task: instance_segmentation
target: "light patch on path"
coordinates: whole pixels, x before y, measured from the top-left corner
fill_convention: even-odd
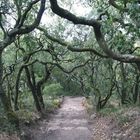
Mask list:
[[[44,126],[41,131],[42,131],[42,134],[36,134],[36,135],[33,140],[93,140],[92,135],[88,127],[89,127],[87,119],[87,114],[86,110],[84,106],[82,106],[83,97],[73,97],[75,98],[69,97],[65,97],[64,102],[62,106],[58,111],[58,113],[54,115],[47,125],[45,129]]]

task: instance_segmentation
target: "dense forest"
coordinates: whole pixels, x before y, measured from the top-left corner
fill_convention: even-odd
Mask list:
[[[139,108],[140,102],[140,31],[140,0],[110,0],[106,1],[96,0],[44,0],[1,0],[0,3],[0,133],[20,130],[20,124],[24,122],[31,121],[33,117],[33,113],[37,113],[41,118],[53,110],[60,107],[63,96],[84,96],[87,100],[86,107],[95,112],[109,113],[121,108]],[[139,134],[140,132],[140,123],[139,125]]]

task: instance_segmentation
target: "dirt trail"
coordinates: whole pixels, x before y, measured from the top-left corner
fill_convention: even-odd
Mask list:
[[[87,114],[85,109],[83,105],[82,107],[82,103],[83,97],[77,97],[73,98],[69,97],[65,97],[64,102],[61,108],[59,109],[57,114],[53,115],[51,120],[48,122],[45,120],[40,124],[39,125],[38,131],[34,132],[36,133],[31,135],[33,135],[31,139],[34,140],[93,140],[92,135],[88,127],[89,127],[87,119]]]

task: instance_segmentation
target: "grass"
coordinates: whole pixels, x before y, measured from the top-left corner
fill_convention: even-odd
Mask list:
[[[20,110],[16,111],[16,113],[18,117],[21,124],[27,123],[25,124],[32,122],[36,120],[40,117],[35,108],[34,103],[32,96],[30,96],[25,100],[20,102],[19,100]],[[15,132],[16,131],[16,127],[8,122],[8,118],[7,120],[5,113],[4,115],[4,110],[2,108],[0,103],[0,133],[5,132],[9,134],[11,134]],[[44,99],[46,110],[47,113],[51,112],[60,107],[61,101],[61,99],[57,97],[53,98],[49,96],[45,96]]]
[[[125,126],[129,124],[132,120],[129,116],[119,115],[117,115],[117,119],[119,126]]]
[[[45,96],[44,100],[46,108],[46,109],[47,112],[51,112],[55,110],[60,107],[62,101],[61,98],[57,97],[53,98],[50,96],[46,97]]]
[[[11,134],[15,132],[16,130],[16,128],[13,124],[9,123],[8,119],[6,117],[4,112],[3,111],[2,109],[0,112],[0,133],[3,132],[8,132],[6,133]]]
[[[140,136],[140,124],[137,124],[133,129],[133,130],[139,138]]]
[[[119,108],[111,107],[107,107],[109,108],[104,108],[99,111],[98,113],[102,116],[108,116],[112,115],[112,116],[116,113],[118,112]]]

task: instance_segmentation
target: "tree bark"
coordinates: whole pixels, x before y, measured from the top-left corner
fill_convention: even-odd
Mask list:
[[[2,55],[2,50],[0,53],[0,98],[4,108],[4,110],[9,121],[10,122],[18,127],[19,125],[19,121],[17,116],[13,110],[12,111],[12,106],[10,104],[7,96],[5,91],[4,90],[3,85],[2,81],[3,83],[2,79],[3,75],[3,70]]]
[[[50,72],[47,66],[47,63],[45,66],[45,75],[41,80],[37,82],[36,86],[37,94],[39,100],[42,108],[44,109],[45,107],[43,98],[41,88],[43,84],[47,81],[50,76],[51,73]]]
[[[121,82],[122,80],[121,85],[122,85],[121,88],[121,102],[122,104],[126,104],[127,91],[126,90],[126,75],[124,65],[123,63],[120,64],[121,74]]]
[[[139,81],[140,75],[138,73],[136,76],[136,79],[134,87],[133,99],[134,103],[136,103],[138,99],[139,89]]]
[[[119,53],[114,52],[109,48],[107,43],[104,37],[104,36],[101,31],[101,23],[96,19],[87,19],[83,17],[79,17],[73,14],[67,10],[60,7],[58,4],[57,0],[49,0],[50,2],[52,11],[59,16],[68,20],[74,23],[75,24],[87,25],[93,27],[95,35],[95,37],[99,46],[109,58],[111,58],[115,60],[127,63],[140,63],[140,57],[136,55],[128,54],[122,54],[118,52]]]
[[[19,70],[16,81],[16,85],[15,89],[16,87],[15,91],[15,95],[14,106],[15,111],[16,110],[20,109],[18,107],[18,103],[19,89],[19,85],[21,74],[23,70],[24,67],[22,66]]]
[[[28,81],[29,86],[31,90],[35,103],[37,111],[41,113],[42,115],[42,108],[41,108],[37,94],[36,89],[33,85],[31,81],[30,73],[28,67],[25,67],[25,70]]]

